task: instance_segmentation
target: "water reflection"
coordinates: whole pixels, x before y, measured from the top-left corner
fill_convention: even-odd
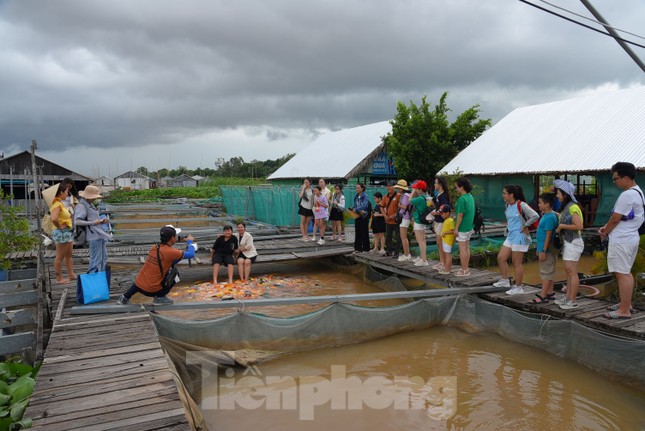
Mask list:
[[[462,429],[466,430],[497,429],[560,429],[575,430],[642,429],[645,424],[645,395],[613,382],[577,364],[529,347],[512,343],[492,334],[470,334],[455,328],[439,327],[423,331],[403,334],[353,346],[294,354],[262,365],[255,369],[221,372],[208,381],[204,393],[205,415],[210,424],[220,430],[245,429],[271,429],[326,430],[330,428],[363,430],[408,429]],[[242,405],[230,410],[215,409],[218,391],[230,407],[238,399]],[[244,406],[245,397],[252,397],[256,404]],[[246,377],[245,385],[236,384]]]

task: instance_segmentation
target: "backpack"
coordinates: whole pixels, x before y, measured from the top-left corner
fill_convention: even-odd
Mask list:
[[[427,225],[432,225],[434,221],[434,217],[431,217],[432,208],[426,205],[425,209],[424,210],[420,216],[420,220],[422,224]]]
[[[645,235],[645,219],[639,228],[638,231],[639,236],[640,235]],[[640,195],[643,202],[643,209],[645,213],[645,199],[639,190],[635,189],[632,190],[635,190]]]
[[[484,229],[485,231],[484,224],[484,218],[482,214],[481,210],[476,204],[475,208],[473,220],[473,227],[474,233],[482,235],[481,234],[481,230]]]
[[[373,208],[370,200],[368,198],[367,209],[366,213],[364,217],[369,219],[372,215]]]
[[[76,224],[74,224],[73,233],[74,245],[81,246],[85,244],[86,242],[86,234],[87,226],[80,226]]]
[[[539,223],[539,216],[537,220],[531,224],[528,228],[530,232],[536,231],[538,227]],[[523,212],[521,208],[521,201],[517,200],[517,207],[518,211],[521,215],[524,220],[527,221],[527,219]]]

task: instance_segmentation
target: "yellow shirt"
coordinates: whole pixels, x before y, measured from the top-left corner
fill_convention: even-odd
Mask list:
[[[67,209],[64,204],[59,198],[55,198],[50,208],[50,215],[55,208],[60,208],[58,219],[58,223],[61,228],[72,228],[72,220],[70,212]]]
[[[454,228],[455,230],[455,222],[452,217],[448,217],[448,218],[444,220],[442,228],[442,234],[445,232],[449,232],[448,234],[442,237],[442,242],[450,246],[454,245],[455,241]]]

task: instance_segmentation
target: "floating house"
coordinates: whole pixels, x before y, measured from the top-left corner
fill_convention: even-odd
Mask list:
[[[24,206],[29,211],[33,207],[32,202],[35,196],[34,185],[34,177],[32,173],[32,164],[31,153],[28,151],[24,151],[11,156],[0,158],[0,182],[3,192],[7,195],[14,195],[13,203],[17,205]],[[78,190],[83,190],[85,186],[91,183],[91,178],[82,175],[60,165],[36,155],[35,160],[37,173],[40,184],[40,189],[46,188],[53,184],[61,182],[65,178],[70,178],[74,181],[75,185]]]
[[[185,174],[183,174],[173,178],[170,182],[170,186],[173,187],[196,187],[198,183],[197,180],[196,180],[189,176]]]
[[[140,190],[145,189],[156,188],[156,181],[149,177],[133,171],[128,171],[114,178],[114,183],[116,188],[124,189],[129,190]]]
[[[271,185],[248,187],[220,186],[227,213],[250,217],[260,221],[280,226],[296,226],[300,221],[297,212],[298,192],[304,178],[310,178],[312,185],[316,185],[319,178],[325,179],[328,184],[345,184],[344,193],[348,203],[355,197],[355,183],[362,182],[369,187],[369,195],[376,190],[384,191],[384,185],[387,180],[396,176],[392,161],[385,150],[383,139],[392,129],[389,121],[380,122],[329,133],[317,138],[267,178]]]
[[[585,226],[603,225],[609,217],[616,199],[621,191],[611,181],[610,166],[619,161],[634,163],[640,174],[645,174],[645,86],[515,109],[477,139],[446,165],[441,171],[449,173],[462,172],[475,186],[475,198],[485,218],[504,220],[504,205],[501,194],[505,184],[520,184],[523,188],[527,201],[535,206],[539,193],[550,190],[553,178],[567,179],[576,186],[578,199],[583,207]],[[641,185],[645,186],[645,175],[637,178]]]

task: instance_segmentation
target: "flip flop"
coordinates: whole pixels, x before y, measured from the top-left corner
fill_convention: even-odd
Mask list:
[[[624,316],[618,315],[616,311],[611,311],[611,312],[603,314],[602,317],[608,319],[614,320],[621,319],[629,319],[632,317],[630,316]]]
[[[460,270],[455,273],[456,278],[457,277],[467,277],[471,275],[470,271],[466,271]]]
[[[607,310],[612,311],[617,311],[619,308],[619,304],[614,304],[612,305],[607,307]],[[633,308],[634,307],[630,307],[630,313],[634,313],[638,311]]]

